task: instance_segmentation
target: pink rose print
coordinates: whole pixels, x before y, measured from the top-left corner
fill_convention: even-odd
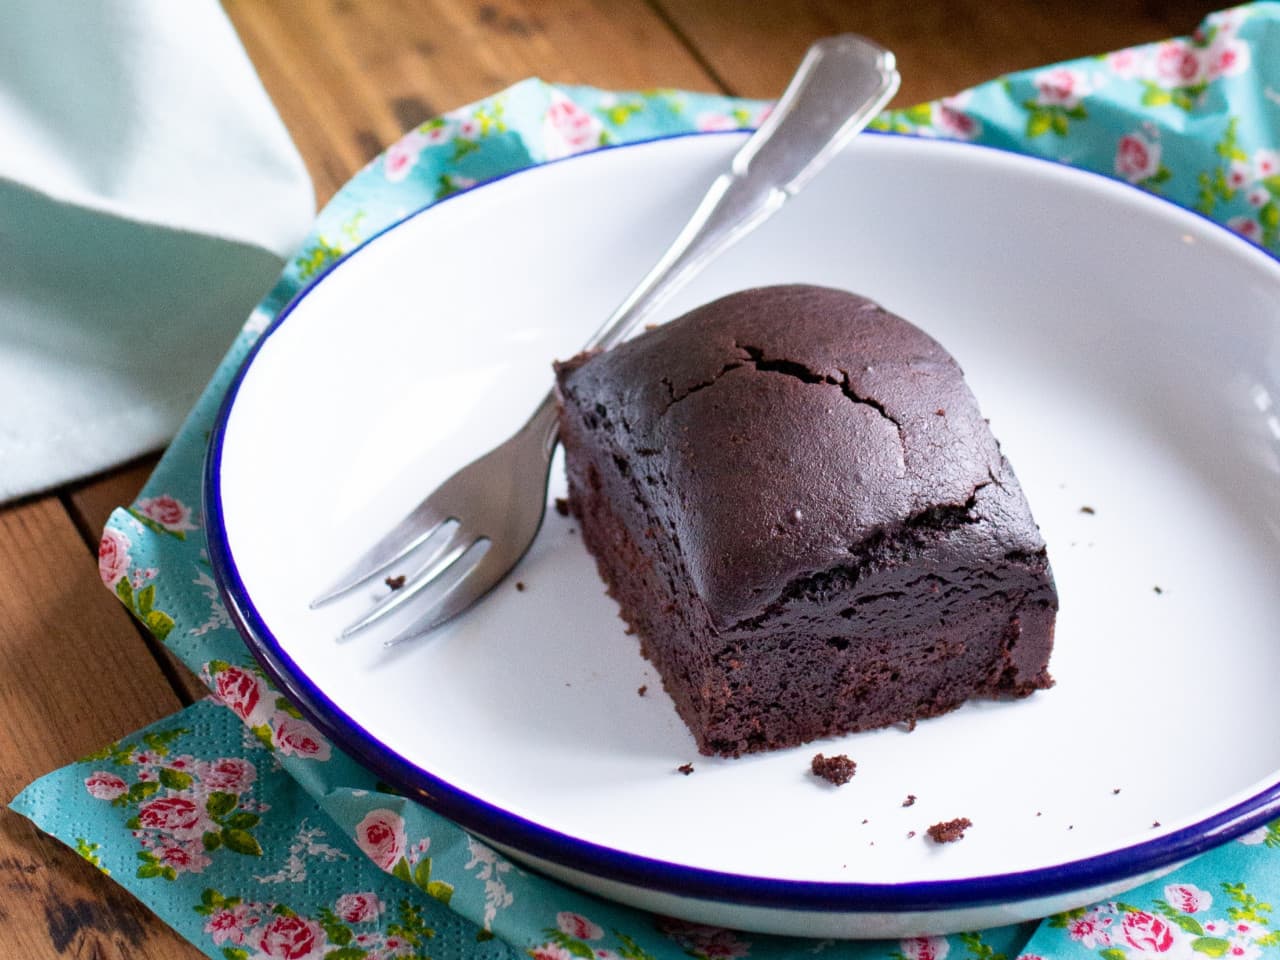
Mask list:
[[[1113,73],[1122,78],[1127,79],[1135,78],[1141,73],[1143,65],[1143,59],[1139,50],[1135,48],[1129,48],[1111,53],[1107,57],[1107,63]]]
[[[1266,149],[1260,149],[1255,152],[1253,164],[1256,177],[1261,180],[1272,176],[1280,171],[1280,155],[1277,151]]]
[[[138,820],[142,828],[162,831],[177,836],[198,836],[202,833],[205,822],[203,811],[189,798],[179,795],[155,798],[139,806]]]
[[[739,128],[739,123],[734,117],[728,114],[717,112],[703,112],[696,117],[696,126],[699,131],[709,132],[735,130]]]
[[[191,509],[170,495],[162,495],[157,497],[144,499],[138,502],[135,508],[139,514],[154,521],[167,530],[178,532],[198,529],[190,522]]]
[[[1247,185],[1252,180],[1252,170],[1248,164],[1238,160],[1235,160],[1230,164],[1227,175],[1227,182],[1230,187],[1234,189],[1239,189]]]
[[[109,527],[104,530],[99,547],[99,570],[101,578],[108,587],[114,588],[119,581],[127,572],[131,561],[129,553],[131,543],[127,536],[119,531]]]
[[[127,792],[127,785],[123,779],[111,773],[104,771],[96,771],[84,780],[87,791],[91,796],[101,800],[113,800]]]
[[[256,780],[256,770],[253,764],[241,758],[221,758],[210,762],[197,763],[197,773],[200,781],[208,790],[239,794],[245,792]]]
[[[1207,909],[1211,906],[1213,898],[1209,892],[1190,884],[1171,884],[1164,887],[1164,898],[1173,907],[1185,913],[1194,913]]]
[[[1015,960],[1046,960],[1041,955],[1024,953],[1018,956]]]
[[[1165,86],[1176,87],[1194,86],[1206,79],[1204,65],[1198,52],[1182,40],[1172,40],[1159,45],[1155,55],[1154,68],[1157,81]]]
[[[557,927],[564,933],[580,940],[596,940],[603,936],[603,929],[582,915],[570,912],[559,912],[556,918]]]
[[[1112,939],[1107,929],[1113,922],[1113,917],[1097,914],[1089,914],[1083,917],[1075,918],[1068,922],[1067,927],[1068,935],[1074,940],[1081,943],[1085,948],[1090,950],[1111,945]]]
[[[403,855],[406,845],[405,824],[403,818],[392,810],[378,809],[368,813],[356,827],[356,842],[360,849],[378,866],[389,873]]]
[[[749,956],[751,944],[738,939],[734,932],[726,929],[664,917],[658,921],[658,929],[682,947],[689,953],[704,960],[728,960]]]
[[[203,852],[202,845],[198,842],[177,843],[158,846],[154,851],[160,863],[172,867],[178,873],[188,872],[193,873],[199,873],[212,862]]]
[[[421,152],[428,140],[416,130],[408,133],[388,148],[384,156],[384,175],[389,182],[399,182],[404,180],[416,164]]]
[[[233,912],[229,910],[223,910],[211,916],[205,925],[204,932],[209,933],[215,945],[221,945],[225,943],[240,944],[244,943],[244,934]]]
[[[1238,839],[1238,842],[1244,845],[1256,845],[1265,843],[1269,835],[1268,826],[1264,825],[1245,834]]]
[[[348,923],[362,923],[374,921],[385,911],[385,906],[374,892],[344,894],[335,902],[334,913]]]
[[[1233,939],[1225,955],[1233,960],[1256,960],[1261,954],[1261,948],[1255,943],[1246,939]]]
[[[1253,207],[1258,208],[1265,206],[1271,199],[1270,193],[1267,189],[1260,187],[1255,187],[1247,192],[1246,197],[1247,202]]]
[[[1079,105],[1082,96],[1088,92],[1085,78],[1078,71],[1065,67],[1057,67],[1039,73],[1035,76],[1034,81],[1038,91],[1036,102],[1043,106],[1061,106],[1067,109],[1072,109]]]
[[[309,960],[323,956],[326,944],[326,936],[319,923],[299,916],[277,916],[263,929],[258,939],[257,948],[262,955],[273,960]]]
[[[214,944],[219,945],[226,943],[240,945],[246,943],[246,933],[260,922],[260,917],[250,912],[247,906],[241,905],[231,910],[223,909],[212,915],[204,927],[205,932],[211,934]]]
[[[451,128],[446,124],[441,123],[428,127],[422,134],[428,144],[434,145],[445,142],[451,135]]]
[[[1122,136],[1118,143],[1115,160],[1115,171],[1130,183],[1139,183],[1157,174],[1160,168],[1161,147],[1158,141],[1150,140],[1137,133],[1132,133]]]
[[[939,103],[933,118],[938,129],[948,136],[961,140],[972,140],[981,133],[981,124],[974,118],[961,110],[946,98]]]
[[[273,724],[273,742],[280,753],[287,756],[292,755],[326,762],[331,756],[331,748],[329,743],[312,724],[285,714],[276,714]]]
[[[555,94],[544,119],[544,141],[547,157],[552,160],[584,151],[598,145],[602,128],[600,122],[576,103],[561,94]]]
[[[1259,221],[1253,218],[1244,216],[1238,216],[1228,219],[1227,226],[1231,229],[1245,238],[1256,242],[1260,240],[1262,233],[1262,229]]]
[[[537,947],[530,949],[529,953],[533,960],[573,960],[573,955],[565,948],[553,943],[545,943]]]
[[[1251,61],[1250,47],[1245,43],[1235,38],[1228,38],[1214,44],[1207,53],[1208,61],[1207,73],[1209,79],[1224,76],[1236,76],[1248,69]]]
[[[215,678],[214,693],[218,700],[231,709],[244,721],[252,721],[262,702],[264,691],[262,681],[255,674],[231,665],[217,674]]]
[[[1144,911],[1125,913],[1121,924],[1124,941],[1135,950],[1145,953],[1161,953],[1169,951],[1173,947],[1175,940],[1173,929],[1167,922]]]
[[[917,937],[900,940],[900,952],[910,960],[944,960],[949,951],[949,944],[944,937]]]

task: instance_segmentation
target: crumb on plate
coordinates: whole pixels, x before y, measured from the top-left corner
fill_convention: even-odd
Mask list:
[[[957,841],[963,838],[965,831],[973,825],[971,820],[965,816],[933,824],[927,830],[928,836],[936,843],[948,843]]]
[[[823,779],[836,786],[842,785],[850,781],[856,772],[856,762],[852,760],[845,754],[840,754],[828,757],[819,752],[811,760],[811,772],[816,776]]]

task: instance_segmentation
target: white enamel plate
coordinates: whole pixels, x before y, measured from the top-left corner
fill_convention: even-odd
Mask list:
[[[571,520],[551,512],[531,553],[482,605],[430,639],[390,651],[382,643],[403,621],[341,644],[333,638],[386,588],[379,583],[318,612],[307,601],[440,480],[515,429],[550,385],[550,361],[571,356],[663,249],[742,137],[728,134],[685,137],[598,152],[517,174],[442,202],[371,240],[306,292],[263,339],[228,398],[210,452],[206,507],[218,580],[253,650],[321,728],[382,775],[516,856],[568,881],[626,902],[712,923],[806,935],[883,936],[973,928],[1041,915],[1123,890],[1280,813],[1280,712],[1274,705],[1280,607],[1280,264],[1222,228],[1130,187],[1061,166],[960,144],[863,135],[777,217],[712,267],[664,312],[669,317],[728,291],[773,282],[821,282],[866,294],[925,328],[956,356],[1022,482],[1047,541],[1061,596],[1052,689],[1015,703],[975,703],[936,720],[738,760],[703,759],[607,596]],[[859,764],[855,780],[837,790],[806,773],[814,752],[846,753]],[[974,822],[962,841],[938,846],[923,838],[928,825],[958,816]],[[558,463],[551,495],[564,495]]]

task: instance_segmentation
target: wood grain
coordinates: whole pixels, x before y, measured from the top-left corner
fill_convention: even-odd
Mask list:
[[[226,0],[225,5],[266,87],[309,167],[321,204],[360,167],[408,129],[433,116],[488,95],[527,77],[621,88],[661,85],[713,90],[712,81],[657,14],[641,0],[562,0],[553,4],[534,0],[430,0],[370,3],[336,0],[299,5],[295,0]]]
[[[0,645],[0,800],[6,802],[31,780],[173,712],[181,705],[119,603],[103,588],[82,538],[57,497],[47,497],[0,511]],[[40,835],[30,823],[5,808],[0,810],[0,923],[7,955],[22,957],[66,955],[109,957],[193,957],[199,955],[133,899],[66,848]]]
[[[894,0],[773,0],[767,3],[743,3],[738,0],[653,0],[656,7],[732,94],[754,97],[773,97],[780,93],[808,44],[820,36],[849,31],[869,36],[895,51],[904,80],[893,105],[900,107],[944,96],[1008,72],[1098,53],[1190,32],[1206,14],[1222,5],[1204,0],[1118,0],[1046,5],[1032,0],[924,0],[913,4]]]

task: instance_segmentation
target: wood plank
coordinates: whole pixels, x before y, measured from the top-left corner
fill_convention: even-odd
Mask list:
[[[152,454],[102,475],[79,482],[63,493],[62,499],[84,542],[91,562],[95,561],[98,542],[107,520],[113,510],[131,504],[159,461],[159,454]],[[184,703],[194,702],[207,694],[207,688],[167,647],[152,638],[139,623],[131,620],[133,627],[158,661],[167,680]]]
[[[225,0],[225,6],[285,123],[307,163],[321,204],[366,162],[407,129],[439,113],[483,97],[527,77],[616,88],[671,86],[708,90],[714,86],[693,55],[672,34],[661,18],[640,0],[563,0],[554,4],[530,0],[404,0],[371,4],[344,0],[307,4],[286,0]]]
[[[1146,0],[1047,5],[1031,0],[926,0],[916,3],[882,0],[849,3],[842,0],[773,0],[767,3],[742,3],[737,0],[651,0],[673,26],[700,55],[733,94],[755,97],[777,97],[808,44],[822,36],[851,30],[875,39],[895,51],[904,80],[893,105],[900,107],[941,97],[1008,72],[1191,32],[1205,14],[1223,5],[1207,0],[1175,0],[1157,5]]]
[[[31,780],[181,707],[124,609],[102,587],[78,531],[56,497],[43,497],[0,512],[0,656],[0,799],[6,803]],[[152,958],[201,956],[139,903],[65,847],[41,835],[29,822],[3,807],[0,816],[0,924],[8,954],[32,959],[61,955]]]

